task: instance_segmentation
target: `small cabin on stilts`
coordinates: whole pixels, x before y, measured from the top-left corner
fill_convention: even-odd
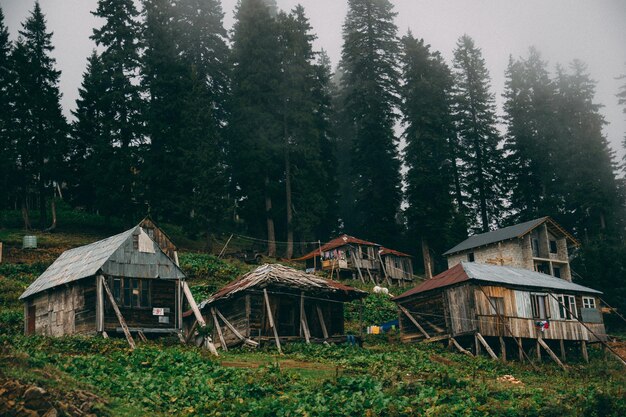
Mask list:
[[[242,344],[254,346],[265,343],[275,343],[280,352],[282,343],[304,340],[308,343],[339,342],[346,340],[344,325],[344,303],[366,297],[366,292],[298,270],[278,264],[265,264],[233,281],[198,306],[206,321],[213,323],[213,338],[223,349]]]
[[[504,360],[513,356],[528,360],[531,350],[540,358],[543,352],[562,365],[568,347],[576,347],[587,360],[587,344],[606,341],[607,337],[600,308],[599,291],[542,273],[515,267],[483,264],[464,261],[393,299],[398,304],[401,338],[404,342],[446,340],[461,351],[478,353],[485,350],[492,357]]]
[[[100,241],[66,251],[47,268],[26,290],[20,297],[24,304],[24,330],[27,335],[65,336],[77,334],[111,336],[117,334],[125,336],[131,346],[135,347],[134,336],[144,340],[149,336],[173,334],[182,339],[183,305],[185,300],[197,311],[197,307],[185,280],[185,275],[174,260],[166,254],[154,239],[162,232],[151,222],[152,234],[140,224],[124,232]]]

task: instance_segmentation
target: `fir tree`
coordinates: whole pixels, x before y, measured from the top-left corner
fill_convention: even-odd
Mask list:
[[[237,8],[232,47],[232,85],[231,116],[229,124],[229,158],[233,167],[233,175],[243,216],[248,221],[248,226],[253,232],[260,233],[263,225],[254,219],[264,219],[267,235],[269,256],[275,256],[276,250],[274,199],[280,191],[279,183],[283,171],[284,153],[282,124],[280,113],[282,106],[280,95],[281,78],[280,49],[277,24],[270,14],[268,7],[260,0],[243,0]],[[266,212],[264,216],[257,216],[262,212]]]
[[[52,34],[47,32],[45,18],[37,1],[33,11],[23,24],[13,55],[17,77],[15,102],[17,118],[16,156],[20,162],[18,166],[22,199],[25,200],[30,192],[36,192],[39,202],[41,228],[47,227],[47,200],[54,196],[53,181],[59,181],[65,152],[67,128],[66,121],[61,111],[59,90],[58,86],[60,71],[55,69],[55,59],[50,56],[53,49],[51,40]]]
[[[558,158],[558,148],[556,143],[555,88],[548,72],[546,64],[535,49],[531,47],[528,58],[517,60],[510,59],[507,74],[504,111],[507,125],[504,149],[509,153],[506,160],[511,192],[511,205],[514,211],[511,220],[515,222],[524,221],[546,215],[556,216],[559,212],[561,190],[553,186],[557,183],[557,175],[552,160]]]
[[[451,147],[454,136],[454,126],[451,113],[451,102],[450,95],[453,84],[451,72],[438,52],[432,52],[423,39],[417,40],[410,33],[402,39],[402,71],[403,85],[401,89],[405,144],[404,163],[408,168],[405,176],[407,208],[406,213],[409,234],[420,236],[426,275],[432,276],[433,268],[430,253],[442,253],[451,242],[449,238],[454,224],[455,212],[453,201],[454,185],[453,166],[455,158]]]
[[[12,62],[11,58],[12,48],[7,28],[4,23],[4,15],[0,7],[0,188],[4,191],[0,197],[0,207],[9,207],[11,201],[15,196],[15,188],[14,186],[16,178],[12,178],[15,173],[15,131],[13,127],[14,119],[13,106],[14,108],[13,95],[15,86],[14,81],[15,77],[12,68]]]
[[[465,34],[459,39],[454,54],[455,91],[454,96],[454,114],[460,143],[463,177],[463,189],[467,196],[466,201],[469,222],[475,225],[475,229],[485,232],[493,225],[497,225],[502,218],[505,195],[502,185],[503,178],[503,154],[499,146],[500,138],[496,127],[497,121],[495,110],[494,96],[490,91],[490,78],[480,49],[476,47],[473,40]]]
[[[103,75],[103,66],[100,58],[94,50],[87,61],[87,66],[79,92],[79,97],[76,102],[76,109],[72,112],[75,118],[72,127],[70,138],[69,167],[71,174],[68,179],[68,185],[72,205],[81,206],[95,212],[98,208],[97,202],[106,200],[108,186],[106,177],[101,177],[101,173],[106,172],[108,165],[114,161],[114,150],[111,146],[105,130],[105,117],[107,110],[103,98],[106,94],[107,83]]]
[[[101,50],[102,72],[106,85],[102,98],[106,111],[103,118],[104,133],[112,149],[112,158],[98,175],[105,187],[98,191],[98,196],[103,196],[95,203],[100,213],[109,216],[113,214],[124,217],[132,217],[136,209],[135,186],[139,169],[139,145],[144,142],[142,112],[142,103],[138,81],[140,64],[139,52],[140,27],[137,21],[138,13],[132,0],[99,0],[97,9],[93,14],[104,21],[102,27],[94,30],[92,38]]]
[[[356,233],[385,244],[394,240],[399,230],[397,219],[401,201],[400,166],[394,133],[394,125],[398,117],[394,110],[398,102],[397,94],[399,77],[397,65],[399,47],[392,3],[387,0],[348,0],[348,12],[343,28],[343,45],[341,65],[341,86],[343,90],[344,119],[352,126],[353,137],[341,138],[351,142],[351,168],[350,185],[354,187],[355,199],[353,209],[341,215],[346,227]]]

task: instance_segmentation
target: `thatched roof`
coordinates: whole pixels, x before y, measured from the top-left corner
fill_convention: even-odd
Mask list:
[[[367,292],[330,280],[292,268],[278,264],[265,264],[231,282],[209,298],[200,304],[200,309],[215,302],[231,298],[248,290],[261,290],[270,286],[285,289],[300,290],[308,294],[335,300],[350,301],[365,297]]]

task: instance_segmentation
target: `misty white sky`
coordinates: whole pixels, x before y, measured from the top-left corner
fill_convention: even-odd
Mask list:
[[[619,75],[626,73],[626,1],[622,0],[401,0],[392,0],[398,15],[396,21],[402,35],[410,28],[416,37],[422,37],[450,61],[457,38],[467,32],[482,50],[492,77],[492,84],[499,106],[504,86],[504,74],[510,53],[515,57],[525,55],[529,46],[534,45],[540,50],[552,69],[558,63],[566,64],[577,58],[587,63],[590,74],[598,81],[596,101],[606,106],[601,110],[609,123],[604,132],[620,159],[624,154],[621,142],[626,132],[626,116],[617,103],[616,93],[623,81],[615,80]],[[64,112],[71,118],[70,110],[74,108],[86,60],[95,44],[89,39],[93,27],[100,24],[89,12],[96,8],[97,0],[39,0],[47,19],[48,29],[54,32],[53,40],[58,69],[62,70],[61,83]],[[289,10],[299,3],[304,6],[318,37],[316,47],[326,49],[335,65],[340,57],[342,41],[341,30],[347,7],[347,0],[276,0],[280,9]],[[21,23],[33,7],[34,0],[0,0],[11,35],[14,40]],[[234,10],[237,0],[222,0],[226,28],[232,28]]]

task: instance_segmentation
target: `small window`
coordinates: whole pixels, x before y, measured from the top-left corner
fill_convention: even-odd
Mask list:
[[[121,279],[119,278],[113,278],[113,294],[115,301],[119,304],[121,304],[121,299],[122,295],[121,290]]]
[[[587,308],[594,309],[596,308],[596,302],[595,298],[591,297],[584,297],[582,298],[583,304],[583,308]]]
[[[548,274],[549,274],[549,267],[546,265],[548,264],[540,263],[538,264],[536,264],[536,271],[541,273]]]
[[[538,257],[539,251],[539,246],[538,239],[532,239],[532,252],[534,257]]]
[[[543,319],[547,319],[549,316],[549,310],[547,302],[547,296],[540,294],[531,294],[531,299],[533,318]]]
[[[553,273],[554,277],[559,278],[561,278],[561,268],[559,267],[553,267]]]
[[[139,248],[139,235],[133,235],[133,249],[138,250]]]
[[[504,307],[504,298],[502,297],[489,297],[490,302],[489,303],[490,313],[493,315],[497,315],[502,316],[505,314]]]
[[[550,240],[549,243],[550,249],[550,253],[556,254],[558,252],[557,243],[555,240]]]
[[[561,295],[557,297],[559,302],[559,318],[566,320],[572,320],[576,318],[576,305],[574,296],[565,295]]]
[[[473,262],[475,261],[475,257],[474,252],[471,252],[467,254],[467,258],[469,262]]]

